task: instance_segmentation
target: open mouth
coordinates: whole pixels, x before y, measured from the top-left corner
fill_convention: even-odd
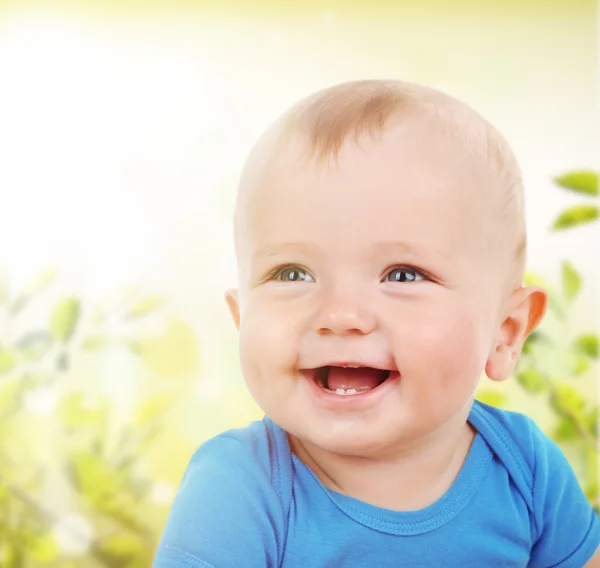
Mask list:
[[[326,392],[344,396],[348,396],[364,394],[375,389],[389,379],[393,371],[366,367],[362,367],[338,366],[330,365],[307,370],[305,371],[316,384]]]

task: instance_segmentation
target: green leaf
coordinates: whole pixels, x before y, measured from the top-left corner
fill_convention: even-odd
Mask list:
[[[532,367],[521,370],[518,370],[515,375],[518,384],[527,392],[531,394],[538,394],[544,391],[548,388],[548,382],[545,376],[539,371]]]
[[[2,349],[0,346],[0,375],[4,375],[12,370],[16,364],[16,359],[15,355],[13,351],[6,349]]]
[[[584,420],[583,412],[586,406],[586,402],[582,394],[571,385],[563,381],[556,381],[553,386],[553,391],[550,398],[550,403],[553,409],[561,416],[576,416],[579,420]]]
[[[593,479],[592,481],[585,486],[584,493],[586,497],[590,503],[595,503],[598,499],[598,481]]]
[[[560,230],[573,227],[591,222],[597,219],[599,214],[598,206],[587,204],[581,204],[569,208],[561,212],[552,225],[552,230]]]
[[[125,318],[132,319],[142,317],[150,314],[154,312],[165,303],[165,299],[158,296],[149,296],[138,301],[129,308],[125,314]]]
[[[571,357],[570,370],[573,377],[578,377],[584,374],[590,367],[590,360],[582,356]]]
[[[550,343],[550,339],[543,333],[538,330],[535,330],[529,335],[524,344],[522,350],[523,354],[529,354],[532,352],[532,348],[536,345],[546,343],[546,344]]]
[[[55,307],[51,315],[50,323],[50,327],[52,334],[57,340],[65,343],[69,341],[76,327],[80,313],[80,301],[75,297],[70,297],[59,302]]]
[[[579,431],[573,421],[565,417],[561,417],[558,422],[551,436],[553,440],[560,443],[573,441],[578,439],[580,435]]]
[[[107,555],[114,562],[121,562],[134,559],[139,556],[145,553],[145,546],[142,540],[133,536],[125,534],[114,534],[103,540],[103,553]]]
[[[527,271],[524,276],[523,281],[526,286],[540,286],[545,288],[549,288],[547,282],[540,276],[534,273]]]
[[[134,415],[134,424],[137,426],[142,426],[150,423],[156,420],[162,416],[172,403],[173,399],[171,396],[158,395],[147,399],[140,404],[137,408]]]
[[[47,332],[41,331],[28,333],[17,342],[16,346],[21,355],[28,361],[33,362],[39,362],[48,352],[52,346],[52,338]]]
[[[500,408],[505,407],[508,401],[507,397],[502,393],[495,391],[481,391],[476,394],[476,399],[481,402],[488,405]]]
[[[111,466],[100,457],[93,453],[83,450],[75,452],[67,459],[66,470],[68,478],[74,487],[86,497],[89,502],[96,505],[100,504],[99,500],[106,496],[117,494],[122,486],[124,478],[124,474],[119,474],[112,470]]]
[[[554,180],[556,184],[563,188],[579,193],[594,196],[598,195],[598,175],[596,172],[588,170],[581,170],[566,173],[556,177]]]
[[[52,535],[47,533],[28,540],[27,547],[28,556],[29,555],[38,562],[43,563],[49,563],[57,557],[59,553],[59,549],[57,544]]]
[[[573,300],[577,295],[581,287],[582,282],[582,278],[580,274],[569,261],[564,261],[562,264],[562,287],[564,296],[569,300]]]
[[[598,462],[599,456],[598,449],[588,445],[584,453],[583,459],[586,475],[588,482],[585,486],[585,494],[588,500],[596,507],[600,504],[598,501]]]
[[[573,345],[578,351],[591,358],[596,359],[598,358],[599,349],[598,344],[598,335],[590,333],[588,334],[584,334],[580,336],[575,340]]]

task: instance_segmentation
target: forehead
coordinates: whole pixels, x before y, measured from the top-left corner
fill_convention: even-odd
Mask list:
[[[246,253],[265,246],[265,242],[281,240],[297,241],[320,238],[356,247],[370,240],[392,241],[400,237],[418,239],[439,249],[459,246],[460,237],[481,227],[481,209],[493,180],[488,167],[468,154],[451,136],[434,130],[431,125],[423,121],[404,121],[387,129],[378,136],[364,136],[356,141],[347,141],[336,160],[320,161],[308,159],[306,144],[299,137],[291,137],[277,150],[260,176],[245,188],[240,204],[239,230],[243,235]]]

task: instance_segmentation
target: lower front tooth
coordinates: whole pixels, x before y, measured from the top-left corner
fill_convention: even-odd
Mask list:
[[[357,390],[353,388],[347,389],[341,388],[337,388],[335,392],[339,395],[353,395],[357,394]]]

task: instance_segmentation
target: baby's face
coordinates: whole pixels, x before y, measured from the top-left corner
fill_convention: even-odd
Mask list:
[[[363,139],[359,146],[349,141],[342,150],[337,165],[321,165],[298,160],[305,148],[291,148],[277,157],[269,172],[245,201],[239,250],[241,288],[228,299],[240,331],[240,352],[243,375],[252,394],[267,415],[292,435],[332,452],[368,455],[423,437],[449,422],[464,419],[479,380],[499,333],[509,260],[491,244],[490,186],[495,178],[485,165],[466,163],[448,140],[428,135],[426,125],[416,123],[389,128],[378,140]]]

